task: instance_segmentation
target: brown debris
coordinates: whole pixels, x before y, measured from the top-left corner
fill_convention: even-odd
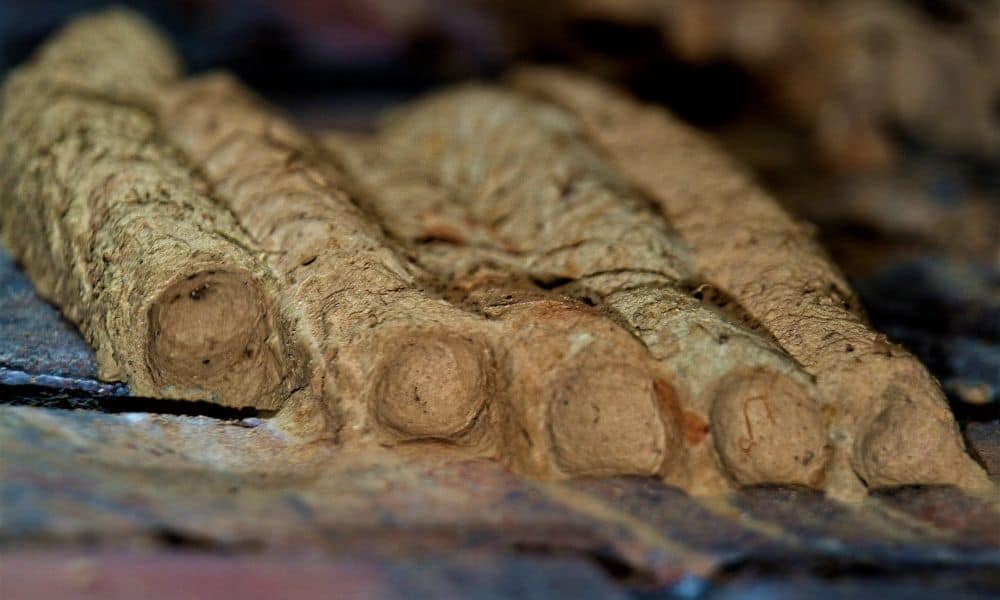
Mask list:
[[[923,3],[953,14],[933,16],[911,2],[887,0],[697,0],[563,0],[540,7],[530,3],[516,3],[521,9],[510,14],[529,43],[546,47],[554,36],[570,48],[569,57],[596,72],[629,78],[628,68],[573,40],[573,24],[599,23],[659,39],[661,58],[694,67],[716,64],[734,64],[760,87],[764,97],[787,118],[809,128],[819,151],[834,165],[848,169],[884,168],[895,156],[892,129],[953,152],[988,157],[1000,153],[1000,123],[996,116],[996,100],[1000,85],[1000,5],[997,1]],[[656,78],[656,70],[644,75]]]

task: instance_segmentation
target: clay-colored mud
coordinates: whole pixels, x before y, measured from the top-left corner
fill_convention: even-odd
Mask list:
[[[639,104],[623,94],[586,78],[555,70],[535,69],[516,73],[511,82],[517,88],[557,104],[575,114],[582,129],[622,173],[652,197],[692,249],[696,264],[707,280],[741,303],[816,379],[832,425],[833,439],[842,447],[857,475],[870,487],[906,484],[954,484],[971,487],[990,486],[982,469],[965,453],[960,434],[937,382],[914,357],[869,327],[849,286],[815,241],[809,227],[792,219],[739,168],[712,145],[661,109]]]
[[[166,95],[160,115],[172,139],[201,165],[218,194],[259,244],[272,250],[270,264],[284,278],[299,310],[300,325],[326,362],[322,396],[340,419],[344,444],[371,441],[390,444],[419,441],[460,445],[470,453],[499,458],[520,472],[549,478],[584,473],[657,474],[665,460],[666,435],[658,404],[649,397],[654,379],[644,348],[617,326],[583,305],[545,295],[517,302],[493,302],[498,289],[477,285],[456,297],[432,274],[408,260],[401,245],[383,234],[368,212],[372,203],[363,187],[351,183],[347,174],[307,137],[228,77],[214,76],[181,84]],[[619,406],[595,433],[574,428],[593,408],[613,401]],[[637,388],[617,388],[597,374],[606,374],[610,382],[639,377]],[[565,397],[571,382],[584,383],[573,403]],[[601,337],[601,344],[573,342]],[[640,458],[628,449],[638,443]],[[648,432],[631,426],[641,421]]]
[[[5,82],[0,126],[3,233],[8,246],[29,274],[40,294],[57,304],[96,349],[102,379],[127,381],[133,394],[186,399],[206,399],[227,405],[277,409],[296,385],[299,360],[289,344],[289,331],[276,306],[276,283],[258,259],[258,253],[229,214],[204,194],[204,185],[178,154],[161,140],[158,127],[139,99],[148,98],[158,83],[173,73],[173,55],[141,21],[127,14],[115,12],[78,21],[57,35]]]
[[[377,193],[375,211],[391,231],[412,241],[423,264],[443,278],[451,280],[492,266],[595,304],[611,320],[637,336],[675,390],[661,417],[670,442],[681,438],[668,432],[694,430],[685,440],[685,456],[668,467],[674,482],[699,491],[717,491],[733,484],[783,483],[821,487],[830,450],[812,382],[779,348],[684,293],[697,281],[684,246],[662,217],[600,160],[563,113],[506,92],[485,88],[468,88],[429,99],[395,115],[363,159],[353,152],[356,173]],[[820,432],[800,438],[809,448],[784,447],[777,435],[748,447],[713,434],[716,422],[740,420],[760,394],[753,382],[772,379],[784,393],[777,403],[807,406],[809,410],[775,410],[777,430]],[[635,398],[650,397],[654,388],[621,371],[596,377],[588,373],[587,385],[559,384],[590,389],[610,409],[613,387]],[[365,145],[364,140],[332,137],[329,141],[351,163],[351,146]],[[620,417],[637,420],[631,429],[639,434],[648,418],[636,407]],[[591,443],[586,436],[601,434],[578,421],[581,448]],[[733,438],[743,434],[731,428],[719,430]],[[583,405],[575,419],[594,411]],[[745,379],[748,384],[743,391],[736,382]]]
[[[342,442],[375,438],[387,442],[418,439],[444,439],[478,445],[487,437],[481,428],[489,418],[495,375],[491,350],[483,340],[490,326],[479,318],[419,289],[425,277],[365,213],[344,184],[344,175],[324,160],[322,152],[310,139],[231,78],[217,75],[182,83],[164,93],[160,107],[161,120],[171,140],[202,166],[219,199],[230,209],[255,242],[268,251],[269,265],[284,282],[284,293],[294,307],[297,328],[311,348],[316,367],[312,388],[341,425]]]
[[[127,380],[134,393],[279,409],[273,423],[293,437],[371,449],[375,445],[497,459],[519,473],[542,478],[620,475],[654,476],[701,494],[764,483],[824,488],[846,498],[869,487],[929,483],[989,485],[981,469],[968,457],[939,387],[917,360],[867,327],[849,287],[803,226],[795,222],[719,152],[668,115],[580,77],[543,69],[520,72],[507,89],[473,85],[439,94],[394,113],[374,138],[335,136],[322,145],[226,75],[185,80],[169,47],[138,18],[114,11],[71,24],[6,81],[0,120],[3,235],[42,295],[57,303],[97,350],[102,378]]]

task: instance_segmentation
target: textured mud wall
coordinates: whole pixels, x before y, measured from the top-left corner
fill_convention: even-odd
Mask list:
[[[367,157],[353,148],[366,143],[358,138],[329,138],[334,151],[341,154],[371,191],[377,213],[390,230],[414,243],[420,261],[449,281],[484,278],[486,272],[514,275],[591,303],[639,338],[665,371],[678,399],[675,428],[684,434],[668,480],[702,492],[726,486],[730,476],[741,485],[764,482],[823,486],[828,452],[825,430],[810,380],[778,347],[687,294],[698,283],[683,245],[661,216],[616,177],[572,129],[563,114],[506,93],[486,88],[470,88],[427,101],[393,118]],[[763,392],[770,389],[767,411],[743,411],[743,405]],[[607,379],[607,388],[628,387],[624,380]],[[604,407],[616,410],[610,394]]]
[[[175,68],[172,55],[142,22],[121,13],[74,24],[5,82],[0,128],[3,233],[10,249],[26,267],[40,293],[56,303],[96,349],[102,379],[127,381],[135,394],[209,400],[236,406],[251,404],[266,409],[277,409],[296,383],[297,358],[289,349],[289,331],[277,305],[277,284],[260,262],[258,252],[229,214],[204,194],[204,186],[183,159],[161,140],[157,124],[141,104]],[[162,65],[151,58],[159,55],[166,57]]]
[[[961,438],[938,384],[914,357],[869,328],[849,287],[813,239],[809,229],[797,223],[725,157],[663,111],[640,105],[591,81],[545,70],[515,74],[514,84],[575,111],[592,138],[626,174],[651,195],[691,247],[699,267],[707,279],[743,305],[815,378],[823,396],[835,407],[830,413],[836,440],[847,448],[855,471],[870,485],[958,482],[968,485],[986,485],[981,470],[965,456]]]
[[[11,190],[5,230],[40,286],[94,342],[105,376],[127,376],[136,393],[283,410],[273,422],[290,434],[352,444],[402,446],[499,459],[519,473],[546,478],[621,474],[653,476],[701,494],[760,484],[802,485],[858,500],[867,487],[948,483],[989,492],[993,485],[967,453],[940,389],[918,361],[869,328],[845,281],[809,234],[720,152],[662,111],[642,106],[621,93],[570,73],[526,69],[510,77],[510,89],[467,87],[418,102],[393,114],[373,141],[345,136],[324,147],[225,75],[184,81],[169,48],[135,16],[114,11],[73,23],[42,48],[35,60],[6,82],[3,118]],[[51,95],[53,103],[35,105],[31,94]]]

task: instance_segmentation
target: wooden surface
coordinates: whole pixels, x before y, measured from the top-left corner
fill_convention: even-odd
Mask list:
[[[840,597],[864,592],[892,597],[1000,593],[1000,515],[996,499],[972,498],[952,489],[904,489],[877,494],[857,507],[837,504],[809,491],[762,488],[715,500],[697,500],[655,481],[627,478],[546,484],[518,479],[490,461],[461,461],[442,467],[386,450],[357,454],[322,445],[296,446],[252,414],[128,397],[122,387],[96,383],[89,348],[33,292],[6,254],[0,256],[0,533],[0,590],[7,598],[38,590],[67,591],[99,597],[130,594],[140,584],[159,594],[188,589],[209,598],[212,590],[244,590],[251,596],[279,588],[307,596],[320,589],[350,591],[360,597],[408,597],[411,592],[438,597],[503,597],[527,592],[578,597],[726,597],[737,595]],[[1000,477],[1000,426],[994,420],[968,424],[967,437],[994,477]]]

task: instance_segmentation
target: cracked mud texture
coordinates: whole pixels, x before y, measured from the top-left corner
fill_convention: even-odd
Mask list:
[[[257,252],[229,214],[203,193],[203,185],[182,158],[161,139],[155,120],[133,99],[142,97],[175,66],[169,60],[162,67],[144,59],[166,50],[140,20],[119,13],[74,23],[46,45],[25,66],[10,75],[4,85],[0,135],[3,151],[0,180],[4,192],[0,212],[5,240],[17,260],[23,264],[40,294],[58,305],[65,317],[77,325],[96,352],[101,379],[127,382],[133,394],[210,401],[233,406],[252,404],[264,410],[280,407],[296,379],[297,359],[288,347],[286,324],[277,309],[277,284],[261,264]]]
[[[589,137],[625,175],[654,199],[691,248],[697,265],[708,281],[736,300],[775,337],[782,346],[814,376],[829,411],[833,438],[845,451],[855,472],[871,487],[921,483],[934,484],[949,483],[979,489],[991,488],[981,468],[966,454],[960,433],[938,384],[917,359],[870,328],[850,287],[815,241],[810,228],[791,219],[752,179],[706,140],[662,110],[639,103],[601,83],[562,71],[540,69],[520,71],[512,76],[513,86],[559,105],[574,113]]]
[[[558,73],[526,70],[514,83],[569,110],[493,89],[444,94],[390,121],[380,142],[385,181],[371,182],[368,168],[348,150],[338,159],[224,75],[183,82],[171,51],[133,17],[116,11],[72,24],[7,83],[4,113],[14,200],[50,211],[3,229],[44,295],[55,300],[96,346],[103,377],[127,377],[135,393],[208,399],[278,412],[275,423],[311,440],[323,438],[421,448],[459,446],[463,455],[497,458],[520,473],[550,478],[584,475],[653,475],[696,492],[718,492],[733,485],[792,484],[826,489],[842,497],[864,493],[847,464],[872,488],[922,482],[992,487],[982,470],[969,457],[937,385],[917,361],[866,327],[847,286],[808,235],[732,164],[668,117]],[[690,296],[723,295],[724,312]],[[41,109],[25,100],[29,92],[53,97]],[[123,76],[130,68],[146,73],[131,86]],[[435,226],[414,232],[398,219]],[[177,249],[177,230],[195,241]],[[33,141],[15,150],[13,138]],[[9,219],[32,211],[6,210]],[[133,343],[131,355],[114,347]],[[142,272],[141,286],[127,279]]]
[[[670,461],[678,451],[677,423],[662,420],[661,410],[673,400],[670,384],[660,381],[644,348],[615,324],[584,305],[540,292],[516,301],[496,301],[499,294],[489,288],[469,289],[461,306],[434,296],[435,274],[423,273],[354,203],[367,207],[366,192],[352,192],[339,183],[347,177],[312,143],[230,78],[214,76],[184,83],[166,94],[161,114],[170,137],[201,164],[217,192],[264,247],[275,247],[272,264],[285,271],[303,269],[304,275],[285,274],[293,290],[300,279],[314,288],[295,295],[307,309],[306,319],[323,318],[328,326],[316,336],[339,385],[332,403],[343,417],[342,441],[436,441],[462,445],[471,454],[498,458],[519,472],[546,477],[625,474],[654,475],[676,468]],[[300,228],[282,229],[287,219],[293,225],[327,223],[337,227],[324,236],[302,236],[308,252],[297,248]],[[377,298],[364,296],[379,290],[379,275],[388,271],[399,274]],[[368,238],[343,229],[351,223]],[[370,313],[371,324],[357,317]],[[294,238],[265,238],[280,233]]]
[[[557,112],[497,90],[470,88],[430,100],[393,118],[377,142],[380,156],[360,157],[350,149],[366,143],[359,139],[329,139],[376,199],[375,211],[390,230],[416,244],[419,259],[442,278],[461,281],[484,276],[491,268],[516,273],[543,286],[559,281],[558,290],[596,304],[640,339],[661,366],[661,385],[672,388],[660,417],[667,431],[684,431],[683,444],[675,443],[661,472],[673,483],[698,492],[725,490],[731,479],[740,484],[776,483],[823,486],[828,452],[826,434],[811,381],[778,347],[687,295],[685,289],[695,280],[684,249],[662,218],[616,178],[567,126],[567,119]],[[763,400],[764,410],[743,409],[766,389],[777,392]],[[597,408],[590,423],[575,423],[582,432],[609,418]],[[604,412],[622,410],[611,395],[604,396]],[[441,231],[451,232],[446,242],[439,239]],[[585,445],[600,451],[595,439]]]
[[[344,443],[373,438],[442,439],[477,447],[491,444],[492,433],[483,427],[497,416],[487,404],[494,392],[493,354],[483,339],[490,326],[483,320],[421,290],[422,281],[430,279],[385,236],[378,224],[360,209],[333,165],[324,160],[319,146],[225,75],[180,84],[163,95],[161,118],[170,139],[201,165],[218,198],[231,210],[256,243],[267,251],[270,266],[284,283],[284,293],[296,310],[297,329],[309,348],[316,366],[311,391],[319,410],[329,410]]]

